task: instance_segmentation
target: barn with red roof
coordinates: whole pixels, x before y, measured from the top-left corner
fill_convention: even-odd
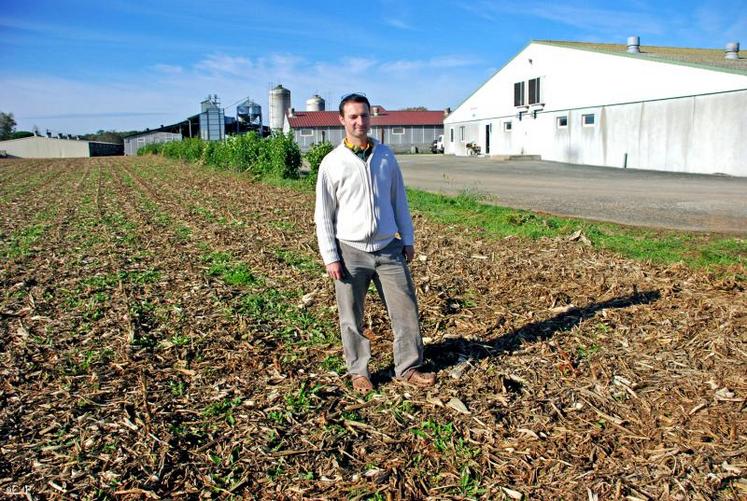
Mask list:
[[[371,123],[370,136],[388,145],[396,152],[410,152],[416,148],[418,152],[430,151],[431,143],[443,133],[443,122],[446,112],[442,111],[414,110],[398,110],[390,111],[379,105],[371,105]],[[302,151],[307,151],[312,145],[325,141],[337,144],[344,138],[344,130],[339,120],[339,111],[296,111],[291,108],[285,115],[283,132],[292,131],[296,141]]]

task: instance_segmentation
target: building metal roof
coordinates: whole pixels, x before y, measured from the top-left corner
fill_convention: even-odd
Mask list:
[[[732,60],[726,59],[724,49],[714,49],[666,47],[641,45],[639,54],[632,54],[627,52],[627,44],[614,44],[564,41],[536,40],[535,43],[554,46],[598,52],[608,54],[674,64],[679,64],[713,70],[747,75],[747,57],[740,55],[739,59]]]
[[[0,141],[0,143],[6,144],[9,143],[17,143],[39,141],[44,141],[66,143],[73,143],[78,144],[89,143],[111,145],[121,145],[120,143],[116,143],[81,139],[75,139],[52,137],[48,137],[44,135],[32,135],[21,138],[11,139]]]
[[[425,125],[443,125],[444,111],[389,111],[380,106],[373,106],[378,108],[378,115],[371,115],[371,126],[402,126]],[[296,111],[293,116],[288,116],[288,121],[291,128],[330,127],[342,127],[339,120],[339,111],[312,111],[302,112]]]

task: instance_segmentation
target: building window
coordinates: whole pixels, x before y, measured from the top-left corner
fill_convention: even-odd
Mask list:
[[[450,142],[453,143],[454,141],[454,128],[450,128]]]
[[[568,124],[568,117],[566,116],[559,116],[556,118],[556,122],[557,128],[567,128]]]
[[[541,102],[540,97],[540,78],[530,79],[528,83],[528,104],[537,104]]]
[[[308,128],[304,128],[300,130],[300,136],[306,136],[304,137],[312,136],[313,134],[313,130]]]
[[[145,142],[145,138],[141,137],[139,138],[137,138],[137,143],[140,144],[144,144]]]
[[[507,121],[503,122],[503,130],[506,132],[510,132],[512,129],[512,122],[510,121]]]
[[[465,126],[460,126],[460,141],[463,142],[465,141]]]
[[[514,106],[525,106],[525,82],[521,82],[516,82],[514,85]]]
[[[582,123],[584,127],[593,127],[595,123],[595,115],[593,114],[583,114],[582,117]]]
[[[402,135],[406,132],[405,131],[404,127],[394,127],[391,129],[391,133],[394,135]]]

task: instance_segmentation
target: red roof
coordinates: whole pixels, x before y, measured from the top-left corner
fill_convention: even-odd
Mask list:
[[[379,111],[377,115],[371,115],[371,126],[400,126],[423,125],[442,125],[444,117],[443,111],[388,111],[379,106]],[[339,115],[338,111],[325,111],[303,112],[295,111],[293,117],[288,117],[290,127],[295,129],[309,127],[342,127],[338,119]]]

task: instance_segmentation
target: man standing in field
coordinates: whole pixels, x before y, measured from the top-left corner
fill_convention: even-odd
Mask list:
[[[320,166],[316,190],[315,220],[320,251],[329,276],[334,280],[344,355],[354,390],[363,393],[372,390],[368,365],[371,356],[369,340],[363,335],[365,296],[371,281],[375,282],[389,313],[394,334],[394,360],[396,380],[425,388],[435,384],[435,374],[421,372],[418,368],[423,364],[423,345],[419,325],[415,288],[407,265],[414,257],[414,233],[402,176],[398,163],[390,148],[368,137],[370,122],[370,103],[363,94],[350,94],[342,99],[339,108],[340,120],[346,135],[342,143],[325,157]]]

